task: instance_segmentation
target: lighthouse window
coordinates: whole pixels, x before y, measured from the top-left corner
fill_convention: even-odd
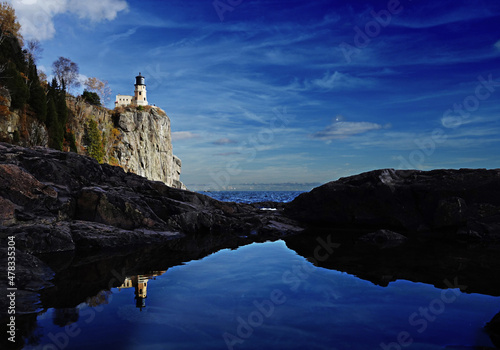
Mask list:
[[[139,95],[142,95],[142,92],[139,92]]]

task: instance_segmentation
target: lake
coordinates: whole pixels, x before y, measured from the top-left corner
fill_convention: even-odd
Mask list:
[[[463,293],[456,289],[439,289],[427,284],[399,280],[382,287],[343,272],[317,267],[288,247],[282,240],[274,242],[254,243],[234,250],[224,249],[208,256],[160,271],[144,271],[142,275],[128,276],[120,287],[101,292],[74,308],[48,309],[38,315],[35,330],[26,349],[286,349],[470,349],[480,346],[493,348],[493,344],[482,328],[500,309],[500,297]]]

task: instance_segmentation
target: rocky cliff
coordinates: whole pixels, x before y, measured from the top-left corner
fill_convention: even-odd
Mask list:
[[[67,99],[70,111],[69,124],[75,135],[78,153],[86,154],[85,146],[87,142],[86,138],[89,120],[95,120],[100,131],[103,135],[103,141],[107,162],[122,167],[125,171],[129,171],[155,181],[161,181],[174,188],[185,188],[180,180],[181,162],[179,158],[173,155],[171,136],[170,119],[163,110],[157,107],[147,106],[140,109],[136,107],[120,108],[112,111],[86,103],[80,99],[71,97]]]
[[[103,150],[103,162],[122,167],[123,169],[155,181],[160,181],[172,187],[179,188],[185,188],[180,180],[181,166],[181,160],[173,154],[171,138],[170,119],[161,108],[148,106],[140,109],[133,107],[111,111],[105,108],[92,105],[86,102],[80,97],[67,96],[67,104],[69,112],[66,128],[68,135],[74,135],[75,145],[71,145],[70,140],[66,140],[63,146],[64,151],[75,151],[79,154],[89,155],[89,126],[91,121],[95,122],[100,133]],[[11,110],[9,91],[2,88],[0,92],[0,141],[12,143],[27,147],[38,146],[47,147],[49,142],[49,135],[46,126],[35,118],[26,110]]]
[[[7,89],[0,87],[0,141],[15,143],[26,147],[35,146],[47,146],[48,144],[49,137],[46,126],[24,110],[11,110],[11,97]]]

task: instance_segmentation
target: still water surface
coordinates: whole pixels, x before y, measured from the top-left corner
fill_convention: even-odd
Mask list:
[[[287,247],[283,241],[251,244],[234,250],[223,250],[202,259],[139,277],[131,276],[121,288],[115,288],[89,301],[73,309],[49,310],[38,317],[39,344],[27,345],[26,349],[281,349],[399,349],[398,341],[409,349],[472,349],[476,346],[494,346],[481,328],[500,310],[500,298],[476,294],[463,294],[457,289],[441,290],[427,284],[399,281],[381,287],[345,273],[316,267]]]

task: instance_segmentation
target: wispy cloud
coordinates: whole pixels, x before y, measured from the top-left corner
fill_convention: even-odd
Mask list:
[[[108,45],[115,42],[119,40],[128,38],[134,34],[135,34],[138,28],[139,27],[135,27],[130,29],[125,32],[112,35],[108,36],[104,41],[103,43],[104,45]]]
[[[287,89],[299,91],[318,90],[333,90],[344,89],[367,88],[371,88],[375,84],[375,80],[371,78],[362,78],[351,75],[347,73],[342,73],[338,71],[331,73],[328,71],[320,78],[308,80],[304,80],[302,84],[300,81],[296,80],[289,85]]]
[[[396,25],[411,28],[429,28],[454,23],[487,18],[497,15],[485,6],[478,6],[474,3],[461,2],[461,6],[453,8],[453,2],[447,1],[441,1],[439,2],[431,2],[421,3],[418,7],[414,7],[406,14],[403,12],[401,16],[397,17],[393,21]]]
[[[242,153],[239,152],[224,152],[222,153],[218,153],[214,155],[221,156],[225,156],[238,155]]]
[[[217,140],[212,143],[216,145],[222,145],[235,144],[239,143],[235,140],[234,140],[227,138],[221,138]]]
[[[333,140],[346,138],[350,136],[361,134],[374,130],[378,130],[384,128],[380,124],[368,122],[354,122],[338,121],[336,120],[331,124],[324,129],[313,134],[310,136],[314,139],[330,141]]]
[[[188,131],[180,131],[176,132],[172,132],[171,135],[173,141],[177,141],[191,139],[199,138],[202,137],[198,134]]]
[[[494,46],[496,49],[500,50],[500,40],[498,40],[494,45]]]

